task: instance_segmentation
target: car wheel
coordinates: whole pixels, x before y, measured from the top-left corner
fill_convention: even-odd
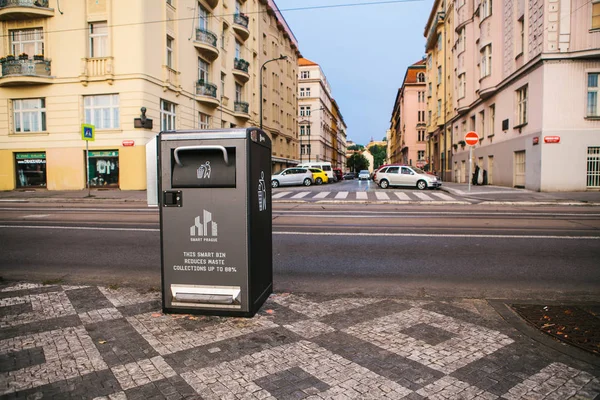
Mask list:
[[[317,185],[321,185],[323,182],[322,178],[318,177],[319,178],[316,178],[315,182]]]
[[[276,188],[279,187],[279,182],[276,180],[272,180],[271,184],[272,186],[272,188]]]
[[[303,185],[306,186],[310,186],[312,183],[311,179],[307,178],[305,178],[304,182],[303,180]]]
[[[379,184],[380,187],[384,189],[388,188],[389,184],[390,183],[386,180],[381,180]]]
[[[423,190],[427,188],[427,183],[423,180],[419,180],[417,183],[417,187],[419,190]]]

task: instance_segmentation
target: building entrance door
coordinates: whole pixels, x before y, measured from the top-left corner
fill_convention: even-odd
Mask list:
[[[513,186],[520,188],[525,188],[525,182],[526,160],[526,151],[518,151],[514,153],[514,182]]]

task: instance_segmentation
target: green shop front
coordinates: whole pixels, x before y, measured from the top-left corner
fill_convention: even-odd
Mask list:
[[[119,150],[101,150],[99,151],[89,151],[89,171],[90,187],[96,187],[119,188]]]
[[[33,188],[37,187],[41,188],[45,188],[47,184],[46,177],[46,152],[36,152],[32,153],[15,153],[16,188]]]

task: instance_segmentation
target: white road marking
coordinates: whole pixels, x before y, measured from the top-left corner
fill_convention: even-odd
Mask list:
[[[291,198],[296,199],[300,199],[308,195],[311,192],[299,192],[291,197]]]
[[[322,199],[324,198],[332,192],[320,192],[313,196],[314,199]]]
[[[344,191],[342,192],[338,192],[335,197],[335,199],[346,199],[348,195],[348,192]]]
[[[412,194],[415,194],[413,195],[420,199],[426,201],[432,201],[433,199],[427,195],[423,193],[419,193],[417,192]]]
[[[283,197],[291,193],[292,192],[279,192],[279,193],[272,195],[273,200],[274,199],[278,199]]]
[[[368,198],[367,193],[365,192],[357,192],[356,195],[357,200],[367,200]]]
[[[375,195],[378,200],[388,200],[390,199],[387,193],[379,192],[375,192]]]
[[[400,199],[398,200],[409,201],[411,200],[409,196],[406,194],[402,192],[394,192],[394,194]]]
[[[27,215],[22,218],[28,218],[32,219],[39,218],[45,218],[49,216],[49,214],[36,214],[32,215]]]

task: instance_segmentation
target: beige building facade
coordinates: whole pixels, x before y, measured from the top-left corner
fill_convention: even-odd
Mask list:
[[[272,0],[135,0],[127,1],[105,0],[13,0],[0,7],[0,26],[3,36],[0,46],[2,73],[0,80],[0,190],[35,187],[53,190],[77,190],[86,187],[86,168],[85,143],[82,139],[82,123],[95,126],[95,140],[89,142],[90,186],[138,190],[146,188],[146,146],[160,131],[190,129],[207,129],[256,126],[260,125],[260,67],[265,65],[262,78],[263,110],[263,127],[273,139],[273,169],[297,162],[297,60],[300,55],[297,42]],[[287,57],[265,64],[270,59]]]
[[[405,164],[423,168],[426,163],[426,122],[425,118],[427,106],[426,97],[426,60],[421,60],[407,68],[402,87],[398,90],[388,132],[388,162]]]

